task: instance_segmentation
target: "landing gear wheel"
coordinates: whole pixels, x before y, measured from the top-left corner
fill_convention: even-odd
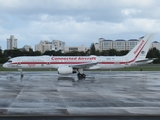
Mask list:
[[[22,69],[18,69],[18,70],[20,73],[20,74],[21,79],[24,75],[23,74],[23,70]]]
[[[84,79],[86,76],[85,74],[81,74]]]
[[[86,77],[86,76],[87,75],[78,73],[77,75],[79,79],[82,79]]]
[[[25,75],[21,74],[21,78]]]

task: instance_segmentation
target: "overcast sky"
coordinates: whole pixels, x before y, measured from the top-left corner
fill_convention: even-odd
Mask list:
[[[37,44],[42,40],[46,40],[50,41],[55,40],[60,40],[65,41],[67,46],[79,46],[83,44],[90,47],[91,43],[99,42],[98,41],[99,38],[112,39],[112,40],[119,39],[125,39],[138,38],[148,33],[156,33],[154,37],[153,41],[160,41],[160,0],[0,0],[0,45],[4,51],[7,45],[6,39],[13,35],[18,39],[18,48],[22,47],[25,45],[30,45],[33,49],[35,44]]]

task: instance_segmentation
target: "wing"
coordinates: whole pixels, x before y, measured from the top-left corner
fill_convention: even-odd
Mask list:
[[[97,62],[95,63],[86,63],[80,64],[68,65],[71,67],[80,69],[81,68],[88,68],[98,64]]]

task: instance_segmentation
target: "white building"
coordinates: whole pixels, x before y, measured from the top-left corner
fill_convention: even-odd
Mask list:
[[[160,50],[160,43],[156,41],[155,41],[151,44],[151,48],[155,48],[154,47],[159,50]]]
[[[41,41],[40,43],[35,45],[35,51],[41,51],[39,52],[44,53],[46,51],[51,51],[52,49],[52,42],[46,41]]]
[[[103,48],[103,42],[106,40],[103,38],[99,38],[98,43],[99,41],[99,48],[102,52]]]
[[[100,50],[99,45],[99,43],[95,43],[94,46],[95,46],[95,50]]]
[[[60,49],[63,53],[64,50],[65,44],[65,42],[58,40],[53,40],[52,43],[53,47],[52,45],[52,50],[59,51]]]
[[[121,39],[113,41],[113,49],[120,51],[122,50],[126,50],[126,40],[119,40]]]
[[[8,50],[12,49],[17,48],[17,38],[16,40],[12,34],[10,37],[10,38],[7,39],[7,48]]]
[[[99,41],[98,45],[97,46],[99,45],[99,49],[100,51],[114,49],[119,51],[124,50],[130,50],[140,41],[136,39],[131,39],[127,41],[127,40],[120,39],[113,41],[115,40],[105,40],[104,38],[100,38]],[[97,47],[96,50],[98,50]]]
[[[66,46],[65,45],[64,50],[65,54],[67,52],[77,51],[80,52],[86,52],[89,48],[84,45],[80,45],[82,46]]]
[[[49,51],[53,50],[57,51],[60,50],[64,51],[65,42],[58,40],[53,40],[52,42],[48,41],[42,41],[38,44],[35,45],[35,51],[41,51],[39,52],[44,53],[45,51]]]
[[[23,48],[24,50],[28,51],[33,48],[30,47],[32,46],[27,45],[26,44]]]
[[[127,41],[126,42],[126,50],[130,50],[135,46],[138,44],[139,40],[137,39],[131,39]]]
[[[105,50],[109,50],[113,48],[113,40],[106,40],[103,38],[99,38],[99,49],[100,51]]]

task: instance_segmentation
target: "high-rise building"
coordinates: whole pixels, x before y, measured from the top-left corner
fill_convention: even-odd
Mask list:
[[[7,39],[7,48],[8,50],[12,49],[17,48],[17,39],[14,38],[14,35],[11,35],[10,38]]]

